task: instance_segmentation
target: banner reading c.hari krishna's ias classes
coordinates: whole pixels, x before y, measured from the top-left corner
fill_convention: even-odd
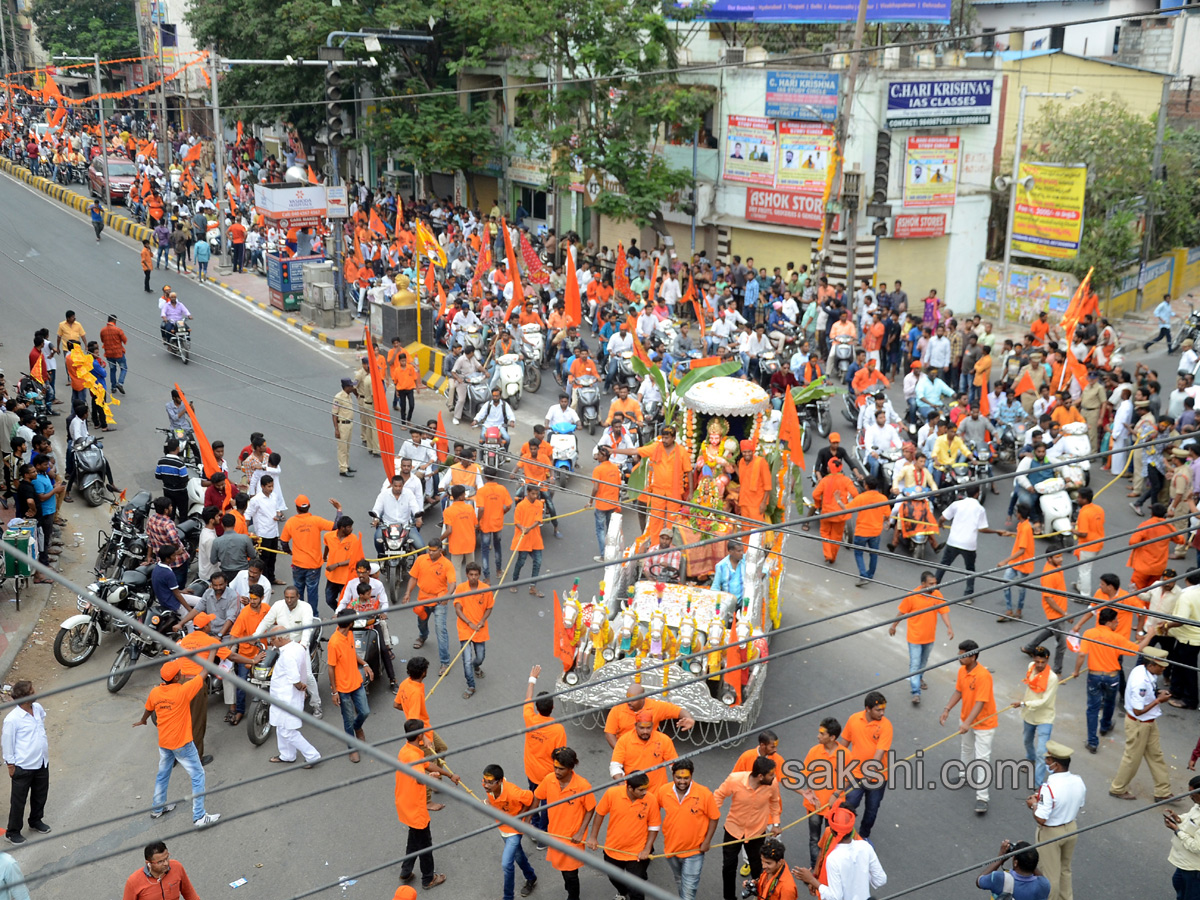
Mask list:
[[[727,135],[723,179],[772,186],[774,182],[775,172],[776,142],[775,124],[773,120],[757,117],[730,115],[727,122]]]
[[[1086,164],[1066,164],[1022,162],[1020,166],[1018,190],[1012,229],[1012,252],[1018,255],[1046,259],[1069,259],[1078,256],[1082,236],[1087,170]],[[1019,186],[1027,178],[1033,178],[1029,191]]]
[[[903,206],[909,208],[951,206],[955,204],[960,147],[960,138],[956,136],[922,136],[907,138]]]
[[[834,140],[834,131],[832,126],[817,123],[779,122],[778,166],[774,183],[778,188],[819,195],[824,194]]]

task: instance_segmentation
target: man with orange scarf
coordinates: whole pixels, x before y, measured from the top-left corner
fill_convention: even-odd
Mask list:
[[[830,825],[821,841],[821,850],[816,870],[800,867],[792,867],[792,874],[807,885],[813,895],[822,898],[853,898],[873,896],[887,881],[887,877],[871,844],[857,836],[855,829],[856,816],[853,811],[836,805],[829,815]]]
[[[672,426],[665,426],[660,433],[661,440],[639,448],[610,447],[612,454],[635,454],[647,460],[646,490],[649,495],[649,519],[645,534],[654,535],[667,521],[667,515],[680,511],[679,500],[685,499],[688,493],[688,487],[690,463],[685,448],[676,442],[676,429]]]
[[[828,464],[829,473],[818,482],[813,491],[812,504],[820,514],[837,513],[845,509],[851,500],[858,496],[858,490],[847,476],[843,475],[841,461],[835,458],[830,460]],[[839,515],[830,515],[820,521],[820,533],[823,540],[822,548],[826,562],[832,565],[836,562],[846,523],[850,517],[850,512]]]
[[[1055,702],[1059,681],[1050,664],[1050,651],[1040,644],[1029,653],[1032,658],[1023,681],[1026,687],[1023,699],[1012,703],[1013,708],[1020,708],[1024,726],[1024,738],[1026,757],[1035,767],[1035,784],[1041,786],[1047,778],[1046,747],[1051,735],[1055,713]]]

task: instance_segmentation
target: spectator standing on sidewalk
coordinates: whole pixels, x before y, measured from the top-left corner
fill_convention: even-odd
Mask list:
[[[170,260],[170,248],[171,230],[164,221],[160,221],[153,229],[153,235],[157,249],[154,268],[158,269],[161,265],[169,270]]]
[[[100,336],[104,352],[104,358],[108,361],[110,377],[109,381],[110,391],[125,394],[123,383],[127,373],[126,354],[127,337],[124,332],[117,324],[117,315],[109,315],[106,326],[101,329]]]
[[[34,695],[34,688],[30,680],[22,679],[14,684],[11,695],[16,705],[4,720],[0,741],[11,782],[10,808],[5,838],[11,844],[23,844],[27,841],[21,833],[27,798],[29,798],[29,826],[43,835],[52,831],[43,819],[49,784],[48,753],[48,739],[45,727],[46,710],[39,702],[24,699]]]
[[[203,282],[207,280],[207,270],[211,255],[211,248],[205,236],[201,235],[196,240],[193,249],[193,255],[197,268],[197,272],[199,281]]]

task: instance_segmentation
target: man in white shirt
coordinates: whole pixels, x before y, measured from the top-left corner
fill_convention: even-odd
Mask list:
[[[379,572],[378,565],[361,560],[356,565],[356,578],[350,579],[344,588],[335,611],[340,612],[353,604],[357,609],[368,609],[385,614],[390,605],[385,587],[381,581],[373,576]],[[359,584],[370,586],[369,601],[359,601]]]
[[[256,584],[262,587],[264,592],[263,603],[270,605],[272,589],[271,584],[262,574],[266,563],[260,558],[255,558],[249,563],[247,568],[237,573],[227,588],[237,597],[246,600],[249,596],[249,587]]]
[[[942,514],[942,521],[950,525],[946,546],[937,575],[937,583],[940,584],[947,570],[959,556],[963,557],[966,569],[972,574],[968,579],[964,596],[970,598],[974,592],[974,573],[976,569],[976,556],[978,535],[982,533],[1002,535],[1006,532],[989,528],[987,514],[979,499],[979,485],[972,483],[966,487],[967,496],[950,504]]]
[[[437,453],[435,448],[424,442],[422,432],[414,425],[410,430],[410,439],[404,442],[401,447],[398,456],[401,460],[409,459],[411,466],[411,474],[424,482],[424,488],[425,496],[432,496],[433,490],[433,471],[436,467],[437,461]],[[497,394],[493,390],[493,397]]]
[[[782,302],[782,314],[794,325],[798,322],[800,314],[799,306],[796,300],[789,294]]]
[[[708,329],[708,350],[710,354],[723,349],[728,346],[735,332],[736,328],[733,319],[727,316],[719,316]]]
[[[220,513],[219,508],[215,507],[205,507],[202,514],[204,523],[200,535],[197,548],[198,566],[198,576],[202,582],[210,583],[213,573],[219,569],[211,558],[212,544],[216,537],[215,524]]]
[[[940,325],[936,329],[934,336],[929,339],[923,361],[924,365],[938,370],[944,376],[950,365],[951,359],[951,346],[949,338],[945,336],[944,327]]]
[[[674,272],[668,270],[664,278],[660,293],[662,299],[673,317],[675,313],[675,307],[681,296],[681,290],[679,281]]]
[[[642,343],[648,343],[654,332],[658,322],[657,318],[653,313],[650,304],[647,302],[638,317],[636,323],[637,336]]]
[[[1128,677],[1124,698],[1125,718],[1125,744],[1123,756],[1109,789],[1110,795],[1127,800],[1136,799],[1135,795],[1128,791],[1128,786],[1145,759],[1154,782],[1154,796],[1157,801],[1172,796],[1168,771],[1161,746],[1157,723],[1162,714],[1162,706],[1171,696],[1170,691],[1157,689],[1157,677],[1166,669],[1168,653],[1161,647],[1144,647],[1141,652],[1144,663],[1135,667]]]
[[[27,841],[21,833],[24,818],[27,796],[29,800],[29,826],[43,835],[52,831],[43,818],[49,783],[48,754],[48,739],[45,727],[46,712],[41,703],[24,699],[35,694],[31,680],[21,679],[14,684],[11,691],[12,700],[17,704],[5,717],[0,735],[0,744],[11,781],[10,809],[5,837],[10,844],[21,844]]]
[[[384,555],[383,540],[383,527],[390,525],[399,525],[409,529],[409,536],[417,548],[423,548],[425,544],[419,532],[424,510],[423,502],[415,498],[411,491],[405,489],[406,477],[402,471],[394,476],[387,487],[380,492],[370,512],[371,519],[375,524],[375,548],[380,556]]]
[[[639,443],[636,429],[628,426],[623,413],[616,411],[611,414],[611,424],[603,430],[596,446],[593,451],[593,458],[599,460],[598,449],[602,446],[630,449],[636,448]],[[620,468],[625,471],[631,470],[637,457],[626,454],[618,454],[614,462]]]
[[[315,623],[311,605],[300,601],[299,590],[290,584],[285,590],[283,599],[272,604],[253,636],[258,638],[273,631],[283,631],[279,636],[302,647],[306,660],[314,639],[319,640],[320,626],[307,628]],[[302,670],[307,676],[307,690],[313,706],[313,715],[317,718],[323,717],[318,686],[310,665],[307,660]],[[302,707],[303,696],[298,700]]]
[[[1077,816],[1086,799],[1086,787],[1082,778],[1069,771],[1073,749],[1056,741],[1047,741],[1045,763],[1050,774],[1035,794],[1026,801],[1037,823],[1036,842],[1044,845],[1039,848],[1039,867],[1042,873],[1051,883],[1051,896],[1063,900],[1072,900],[1073,894],[1071,863],[1076,843]]]
[[[508,402],[502,399],[500,390],[497,386],[491,390],[491,401],[479,410],[474,419],[473,424],[480,427],[480,440],[482,441],[488,428],[493,427],[498,428],[505,443],[505,451],[509,450],[510,440],[509,428],[515,427],[515,416]]]
[[[581,421],[577,413],[569,404],[569,396],[565,393],[559,393],[558,403],[549,408],[546,414],[544,424],[548,430],[553,430],[554,426],[560,423],[574,424],[577,428]]]
[[[797,866],[792,868],[793,875],[815,891],[820,900],[868,900],[875,895],[876,890],[886,884],[887,876],[872,845],[867,840],[854,840],[855,813],[844,807],[838,807],[831,812],[829,826],[838,842],[828,853],[825,860],[826,884],[822,884],[817,875],[811,869]]]
[[[278,650],[278,656],[272,672],[269,691],[273,698],[293,709],[303,709],[306,692],[314,702],[314,716],[320,717],[320,706],[307,648],[289,639],[288,634],[273,635],[272,643]],[[321,758],[321,754],[301,735],[302,719],[273,702],[269,712],[269,721],[276,729],[278,754],[272,761],[282,763],[294,762],[299,752],[305,759],[305,768],[312,768]],[[308,609],[308,603],[298,603],[299,608]]]
[[[887,413],[881,410],[875,413],[874,421],[866,429],[864,435],[864,446],[867,452],[866,464],[872,478],[878,478],[881,470],[881,454],[901,448],[902,442],[896,427],[887,422]]]
[[[468,396],[469,390],[467,379],[472,376],[483,374],[484,368],[476,358],[475,347],[469,345],[464,347],[463,353],[454,365],[451,374],[452,383],[454,388],[453,425],[459,425]]]
[[[261,539],[261,549],[265,550],[263,573],[269,582],[277,585],[283,583],[275,578],[276,552],[279,547],[280,523],[284,518],[287,506],[281,492],[276,491],[274,478],[270,475],[262,475],[259,481],[259,491],[250,500],[245,513],[248,530]]]

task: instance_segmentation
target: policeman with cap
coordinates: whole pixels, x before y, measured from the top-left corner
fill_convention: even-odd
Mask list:
[[[380,456],[373,404],[373,387],[370,373],[368,357],[361,357],[361,368],[354,373],[353,380],[357,391],[359,416],[362,442],[370,454],[376,456]]]
[[[1073,896],[1071,863],[1076,843],[1076,819],[1086,797],[1086,787],[1081,777],[1069,771],[1073,749],[1053,740],[1046,742],[1045,762],[1049,772],[1044,783],[1026,801],[1037,823],[1036,841],[1039,845],[1040,872],[1051,882],[1051,897],[1057,900],[1072,900]]]
[[[341,378],[341,390],[334,395],[332,407],[332,417],[335,437],[338,441],[338,459],[339,475],[343,477],[352,477],[355,470],[349,467],[349,458],[354,412],[353,396],[358,394],[353,378]]]
[[[1125,718],[1125,744],[1123,756],[1109,789],[1110,794],[1121,799],[1137,799],[1127,788],[1145,759],[1154,782],[1154,797],[1156,801],[1169,798],[1171,794],[1169,775],[1161,746],[1158,728],[1158,719],[1162,714],[1162,704],[1172,697],[1169,690],[1158,690],[1157,678],[1167,667],[1168,651],[1159,647],[1146,647],[1141,650],[1143,662],[1132,670],[1127,681],[1124,698]]]

